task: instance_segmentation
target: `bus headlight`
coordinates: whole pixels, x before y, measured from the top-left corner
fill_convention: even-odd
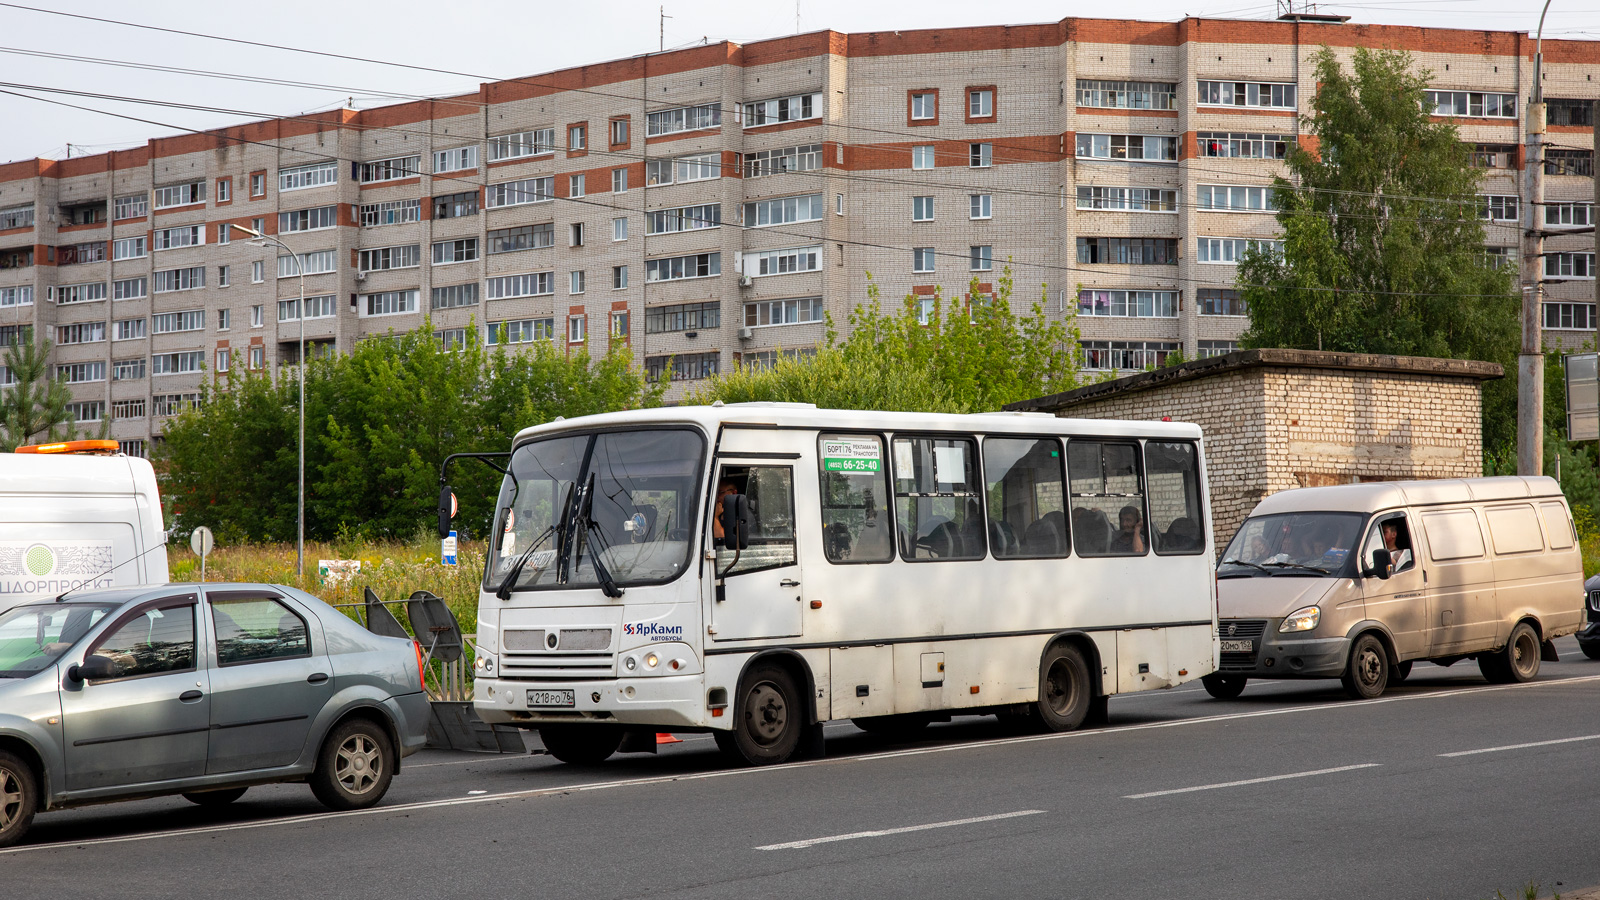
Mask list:
[[[1286,617],[1278,629],[1279,633],[1287,633],[1309,631],[1316,628],[1320,620],[1320,607],[1314,605],[1301,608],[1293,612]]]
[[[644,661],[646,668],[654,670],[659,663],[659,657],[653,652],[645,654]]]
[[[495,660],[493,656],[483,655],[478,655],[475,660],[474,667],[477,673],[481,675],[492,675],[495,670]]]

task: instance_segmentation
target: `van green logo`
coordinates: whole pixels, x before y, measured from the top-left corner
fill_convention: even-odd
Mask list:
[[[29,573],[35,576],[44,576],[50,574],[55,567],[55,555],[50,548],[42,544],[35,544],[26,551],[24,562]]]

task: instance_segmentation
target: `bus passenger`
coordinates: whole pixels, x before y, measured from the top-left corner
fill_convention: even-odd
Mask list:
[[[1136,507],[1130,505],[1122,508],[1119,514],[1119,529],[1110,544],[1110,551],[1115,554],[1126,554],[1141,555],[1146,552],[1142,515]]]

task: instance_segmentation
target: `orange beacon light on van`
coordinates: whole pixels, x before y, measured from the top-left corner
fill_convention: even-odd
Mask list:
[[[19,446],[14,452],[25,454],[66,454],[89,455],[110,455],[119,452],[119,443],[114,440],[78,440],[71,441]]]

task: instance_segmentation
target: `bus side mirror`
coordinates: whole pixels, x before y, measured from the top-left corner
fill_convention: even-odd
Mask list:
[[[723,496],[721,503],[721,516],[723,535],[723,546],[730,550],[741,550],[749,548],[749,507],[746,495],[736,493]]]
[[[448,486],[442,486],[440,492],[438,502],[438,534],[441,539],[449,537],[451,529],[451,522],[457,511],[455,498],[452,489]]]
[[[1379,548],[1373,551],[1374,568],[1362,573],[1366,577],[1376,577],[1382,580],[1389,579],[1392,560],[1390,552],[1385,548]]]

